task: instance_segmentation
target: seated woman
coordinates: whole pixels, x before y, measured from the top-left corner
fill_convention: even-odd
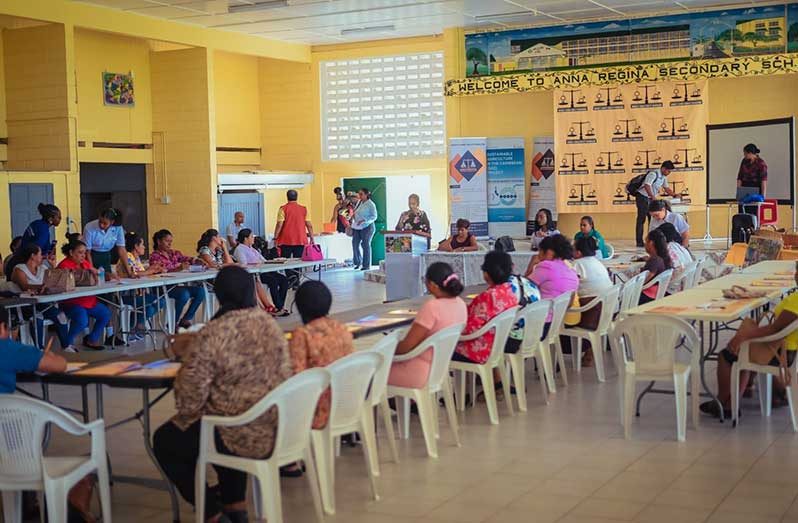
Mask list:
[[[231,265],[235,263],[232,257],[228,251],[227,244],[216,229],[208,229],[201,236],[197,244],[198,258],[207,268],[214,269],[219,269],[227,265]]]
[[[120,260],[117,264],[117,274],[124,278],[137,278],[165,272],[164,268],[160,265],[152,263],[146,268],[141,260],[141,256],[145,254],[144,238],[134,232],[128,232],[125,237],[127,255],[126,260]],[[157,312],[165,307],[165,297],[159,299],[157,293],[141,290],[122,294],[123,303],[132,306],[136,311],[132,328],[138,330],[144,327],[145,321],[149,321]],[[141,333],[132,332],[129,337],[134,341],[142,339]]]
[[[655,230],[665,223],[669,223],[673,225],[680,236],[682,240],[681,242],[684,247],[689,247],[689,225],[685,219],[681,214],[671,212],[669,205],[666,201],[654,199],[649,204],[649,210],[650,220],[649,231]]]
[[[111,319],[111,311],[94,296],[90,296],[65,300],[60,306],[70,320],[68,333],[62,344],[65,352],[77,352],[74,343],[75,338],[88,327],[90,317],[95,320],[91,331],[83,340],[83,344],[89,348],[97,350],[104,350],[105,330]],[[87,257],[87,245],[71,236],[69,243],[63,246],[62,251],[66,257],[58,264],[58,268],[74,270],[79,269],[87,270],[97,273]]]
[[[567,238],[559,234],[545,237],[541,242],[539,247],[540,253],[531,260],[525,274],[539,288],[542,299],[554,299],[565,293],[572,293],[579,288],[579,277],[570,263],[574,256],[573,248]]]
[[[397,346],[396,355],[408,353],[430,336],[453,325],[466,323],[468,316],[466,304],[459,296],[464,291],[464,286],[449,264],[442,262],[435,262],[428,267],[425,277],[425,285],[432,299],[427,300],[417,313],[411,327]],[[416,357],[406,361],[392,363],[388,381],[390,385],[408,388],[423,388],[427,381],[432,361],[432,352],[429,350]]]
[[[646,238],[645,248],[649,258],[641,271],[648,271],[648,275],[646,280],[646,284],[661,273],[672,268],[672,263],[666,238],[662,231],[656,229],[649,232]],[[655,300],[658,289],[658,284],[643,290],[639,303],[641,305]]]
[[[237,239],[237,245],[233,255],[234,259],[239,263],[245,265],[253,265],[260,264],[266,261],[260,252],[253,247],[255,239],[255,237],[251,229],[246,228],[239,231]],[[281,317],[290,315],[290,311],[284,310],[285,297],[287,293],[287,284],[281,287],[283,293],[277,296],[281,307],[277,307],[276,302],[274,304],[261,285],[255,285],[258,300],[263,308],[273,315]],[[264,282],[263,277],[260,281]]]
[[[591,238],[596,241],[597,249],[603,259],[609,258],[610,252],[603,237],[595,228],[593,218],[587,214],[580,219],[580,231],[576,233],[574,240],[575,244],[580,238]]]
[[[593,238],[586,236],[575,241],[575,257],[574,268],[579,278],[579,286],[577,290],[580,306],[585,305],[598,296],[611,289],[613,285],[607,269],[596,256],[596,243]],[[599,305],[581,313],[578,327],[590,330],[596,330],[603,306]],[[588,342],[588,347],[582,359],[582,365],[589,367],[593,365],[593,354]]]
[[[466,219],[461,218],[457,220],[456,224],[457,234],[450,237],[438,244],[438,250],[446,252],[469,252],[479,250],[475,236],[469,232],[470,222]]]
[[[29,243],[20,249],[17,254],[19,262],[12,270],[11,281],[23,292],[38,293],[42,287],[47,269],[41,247],[36,243]],[[42,311],[42,319],[36,319],[39,336],[37,342],[40,347],[44,346],[43,318],[52,321],[55,326],[62,347],[68,347],[66,318],[56,304],[52,304]]]
[[[477,331],[495,317],[506,310],[518,305],[518,301],[509,282],[512,272],[512,259],[508,253],[496,251],[491,251],[486,254],[482,267],[483,277],[489,288],[479,294],[467,307],[468,315],[466,325],[462,335],[468,335]],[[495,335],[493,330],[476,339],[458,343],[452,360],[470,363],[484,364],[490,355]]]
[[[798,318],[798,293],[794,292],[785,297],[775,308],[775,318],[772,323],[760,326],[750,319],[745,319],[725,349],[721,351],[717,367],[718,399],[723,404],[724,418],[732,417],[731,406],[731,367],[737,361],[740,348],[743,342],[772,335],[782,331]],[[754,344],[749,345],[749,357],[751,362],[761,365],[780,366],[780,362],[769,344]],[[781,350],[786,351],[786,363],[788,367],[792,365],[798,352],[798,331],[794,331],[781,340]],[[778,376],[774,381],[774,406],[780,406],[786,403],[784,383]],[[719,418],[720,409],[716,401],[712,400],[699,405],[702,413]],[[752,374],[749,370],[740,372],[739,393],[741,397],[746,389]],[[798,285],[798,272],[796,272],[796,285]]]
[[[286,339],[280,328],[269,315],[257,307],[253,277],[242,267],[228,266],[221,270],[215,280],[220,309],[209,323],[191,338],[191,343],[183,344],[180,353],[182,364],[175,381],[175,397],[176,415],[154,433],[154,453],[164,472],[187,502],[194,504],[196,464],[199,452],[201,416],[208,415],[230,417],[242,414],[292,375]],[[219,452],[249,458],[263,458],[269,456],[273,449],[279,415],[273,408],[253,422],[242,426],[219,428],[213,436]],[[214,490],[206,486],[204,515],[207,522],[247,522],[246,507],[247,473],[215,466],[219,484]]]
[[[173,235],[169,230],[162,229],[153,234],[153,250],[149,257],[150,264],[159,265],[167,272],[179,272],[188,269],[193,259],[184,255],[180,251],[172,249]],[[167,295],[175,301],[175,325],[184,328],[189,328],[197,311],[205,299],[205,291],[203,286],[180,285],[173,287]],[[188,308],[183,315],[183,311],[188,303]]]
[[[665,236],[668,246],[668,250],[675,278],[681,275],[686,266],[692,262],[693,258],[689,250],[682,245],[682,239],[673,224],[669,223],[663,223],[657,230],[661,231]],[[669,285],[668,293],[673,293],[681,291],[683,286],[679,283]]]
[[[6,281],[10,281],[14,266],[19,263],[18,258],[14,255],[19,253],[22,242],[22,236],[15,236],[12,240],[9,246],[9,255],[3,259],[3,273],[6,277]]]
[[[551,211],[546,208],[542,208],[537,212],[534,224],[534,232],[531,238],[532,246],[532,250],[539,249],[542,241],[547,237],[561,234],[556,228],[553,219]]]
[[[344,325],[328,316],[332,303],[332,294],[324,283],[312,279],[302,284],[297,291],[295,300],[303,325],[292,331],[289,348],[294,374],[310,368],[323,367],[353,352],[353,337]],[[326,390],[322,395],[317,406],[313,424],[314,430],[326,427],[330,411],[330,391]]]

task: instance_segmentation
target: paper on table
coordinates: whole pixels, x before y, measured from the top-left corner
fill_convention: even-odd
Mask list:
[[[389,312],[389,314],[394,315],[412,315],[416,314],[417,311],[410,309],[397,309]]]
[[[81,369],[81,368],[85,367],[88,363],[84,362],[68,362],[67,365],[66,373],[71,373]]]
[[[141,368],[141,365],[138,361],[118,361],[79,370],[73,373],[76,375],[91,376],[114,376],[136,369]]]
[[[666,306],[659,306],[654,308],[649,309],[645,312],[649,313],[670,314],[676,314],[688,311],[691,307]]]
[[[792,282],[784,280],[780,281],[776,280],[757,280],[750,283],[751,286],[756,287],[775,287],[779,288],[792,286]]]
[[[351,332],[355,332],[367,328],[377,328],[391,326],[403,322],[403,319],[399,318],[391,318],[379,317],[375,315],[371,315],[346,324],[347,329]]]
[[[178,362],[167,361],[154,366],[147,366],[129,371],[124,373],[124,377],[155,377],[170,378],[175,377],[181,366],[182,365]]]

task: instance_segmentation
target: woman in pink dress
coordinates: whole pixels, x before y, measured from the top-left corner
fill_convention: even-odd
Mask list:
[[[406,354],[433,334],[458,323],[465,324],[467,320],[467,310],[465,302],[459,297],[464,288],[458,276],[447,263],[437,262],[429,266],[425,275],[426,288],[434,298],[429,300],[421,307],[404,339],[398,344],[396,354]],[[432,351],[428,350],[418,356],[407,361],[393,362],[388,381],[390,385],[409,388],[423,388],[427,382],[432,360]]]

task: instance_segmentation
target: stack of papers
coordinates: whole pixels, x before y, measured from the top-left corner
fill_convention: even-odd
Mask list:
[[[375,329],[400,324],[406,321],[402,318],[393,318],[379,317],[375,315],[371,315],[346,324],[348,331],[352,333],[365,329]]]

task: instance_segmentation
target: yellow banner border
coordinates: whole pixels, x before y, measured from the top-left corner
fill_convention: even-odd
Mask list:
[[[798,53],[777,54],[717,59],[694,60],[640,64],[563,71],[533,72],[511,75],[489,76],[448,80],[445,84],[444,96],[466,96],[531,92],[551,90],[561,88],[572,88],[589,85],[614,85],[647,82],[685,80],[704,78],[725,78],[746,77],[798,73]]]

